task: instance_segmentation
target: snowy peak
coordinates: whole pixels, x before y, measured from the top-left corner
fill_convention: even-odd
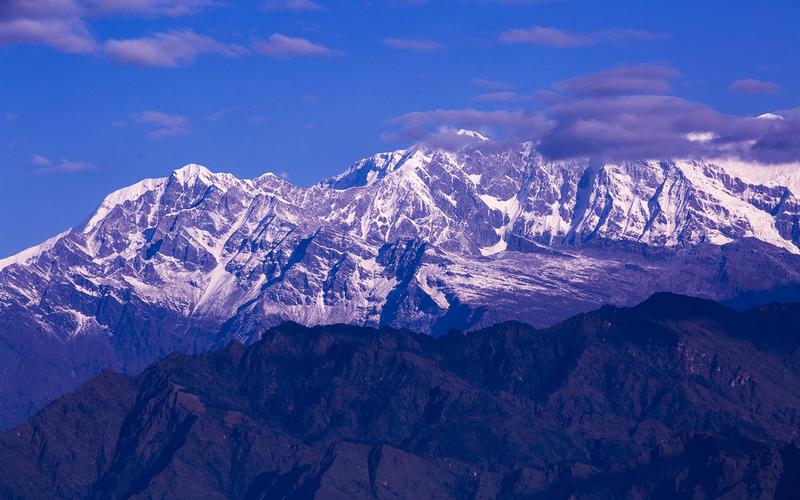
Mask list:
[[[371,186],[393,172],[402,168],[415,168],[424,167],[426,162],[436,153],[446,153],[446,151],[423,144],[417,144],[409,148],[377,154],[371,157],[358,161],[347,169],[343,173],[321,182],[319,185],[341,190],[356,187],[366,187]],[[489,141],[489,138],[476,131],[460,129],[455,132],[456,135],[482,142]]]
[[[102,224],[108,230],[84,243],[93,255],[114,255],[142,238],[127,235],[163,225],[171,231],[185,231],[188,240],[203,241],[215,238],[206,234],[226,233],[237,220],[243,233],[263,226],[262,216],[313,231],[323,226],[370,241],[392,242],[402,238],[419,238],[453,252],[474,255],[492,255],[506,250],[510,241],[520,238],[543,245],[578,245],[597,239],[633,241],[655,246],[691,245],[703,241],[721,244],[750,236],[796,253],[800,240],[797,220],[800,202],[785,186],[744,180],[744,166],[729,169],[696,161],[662,162],[631,162],[597,165],[586,161],[544,162],[527,143],[515,148],[481,150],[479,145],[453,152],[419,146],[375,155],[355,163],[343,173],[308,189],[294,186],[272,173],[248,181],[226,173],[214,173],[202,165],[189,164],[174,171],[169,178],[147,179],[109,194],[80,230],[84,235],[94,234]],[[459,130],[462,135],[484,139],[477,131]],[[118,250],[103,253],[109,244]]]
[[[205,181],[209,181],[213,175],[211,171],[202,165],[191,163],[173,171],[172,175],[177,181],[185,184],[191,181],[200,179]]]
[[[127,187],[114,191],[103,200],[98,208],[82,228],[82,232],[88,234],[95,230],[98,226],[115,208],[123,206],[127,203],[133,203],[148,194],[156,193],[159,198],[163,193],[170,181],[176,181],[183,189],[198,182],[207,186],[218,185],[223,186],[229,183],[231,179],[236,179],[230,174],[215,174],[202,165],[194,164],[188,164],[178,169],[174,170],[168,178],[145,179]]]
[[[348,189],[356,187],[364,187],[373,185],[388,174],[394,170],[410,150],[399,150],[391,152],[381,153],[357,162],[340,174],[322,182],[320,185],[340,190]]]
[[[476,139],[482,142],[491,140],[488,137],[476,131],[464,129],[460,129],[456,131],[456,135],[467,137],[471,138]]]
[[[1,270],[13,264],[22,266],[28,264],[33,260],[37,258],[43,253],[52,249],[58,241],[59,241],[73,230],[69,229],[37,245],[29,248],[9,257],[0,260],[0,270]]]
[[[598,245],[643,246],[673,254],[700,245],[723,245],[752,238],[771,245],[775,252],[800,253],[800,202],[790,189],[778,184],[755,182],[717,165],[695,161],[594,163],[584,160],[546,162],[528,143],[505,147],[474,145],[453,151],[422,146],[374,155],[355,163],[342,174],[309,188],[294,186],[273,173],[246,180],[190,163],[164,178],[144,180],[109,194],[86,223],[69,233],[0,263],[0,305],[4,297],[21,297],[36,304],[53,279],[96,295],[112,289],[119,297],[133,293],[142,300],[191,316],[230,318],[246,303],[256,314],[308,323],[337,321],[377,324],[381,317],[398,317],[391,300],[421,300],[432,308],[430,313],[408,312],[430,320],[456,302],[485,295],[471,277],[480,275],[501,290],[513,270],[522,290],[542,286],[529,267],[516,268],[508,262],[529,259],[525,255],[576,255]],[[591,270],[576,272],[567,261],[555,260],[542,263],[556,278],[546,286],[553,294],[564,288],[559,280],[583,280]],[[461,274],[447,275],[440,272],[455,261],[463,266]],[[403,256],[403,271],[388,262],[386,253]],[[3,290],[3,279],[14,274],[14,289]],[[448,265],[425,267],[428,258]]]
[[[128,202],[136,201],[146,194],[158,190],[162,190],[167,182],[167,178],[160,178],[156,179],[145,179],[130,186],[115,191],[110,194],[103,200],[98,208],[86,223],[82,226],[82,232],[87,234],[95,230],[100,222],[117,207],[121,206]]]
[[[731,169],[695,161],[673,162],[631,162],[598,165],[583,161],[546,162],[526,143],[518,147],[481,149],[479,145],[453,152],[419,146],[375,155],[355,163],[341,174],[308,189],[297,187],[270,173],[248,181],[226,173],[215,173],[200,164],[188,164],[174,171],[169,178],[147,179],[109,194],[79,232],[91,237],[82,243],[93,256],[141,254],[147,242],[137,235],[163,225],[165,232],[179,233],[200,247],[200,253],[215,255],[216,235],[227,233],[235,223],[246,242],[253,239],[246,233],[264,227],[263,217],[312,232],[323,226],[376,243],[418,238],[460,254],[492,255],[505,251],[511,242],[521,238],[540,245],[579,245],[597,239],[633,241],[655,246],[691,245],[703,241],[722,244],[751,236],[797,254],[800,241],[797,218],[800,204],[796,196],[777,183],[780,179],[760,184],[752,172],[765,170],[739,165]],[[460,130],[459,134],[484,139],[477,131]]]
[[[201,184],[207,186],[212,186],[219,189],[227,190],[234,186],[243,187],[244,181],[229,173],[216,173],[201,165],[192,163],[184,166],[174,171],[170,178],[180,184],[186,186],[191,186],[197,184]]]
[[[338,176],[308,188],[295,186],[272,174],[244,180],[191,163],[162,178],[144,180],[109,194],[83,225],[0,262],[0,317],[23,318],[38,347],[47,339],[78,337],[103,341],[103,350],[90,349],[75,365],[98,367],[97,352],[113,353],[104,366],[138,366],[166,352],[204,348],[206,341],[221,346],[230,340],[253,341],[265,328],[288,320],[308,325],[339,323],[402,328],[437,334],[455,328],[464,331],[510,319],[545,326],[604,304],[630,305],[660,290],[719,299],[777,298],[775,291],[800,301],[800,211],[798,168],[768,169],[752,165],[722,166],[700,161],[638,161],[606,163],[584,160],[546,161],[530,143],[486,146],[480,136],[470,135],[456,151],[424,145],[375,155],[358,162]],[[30,352],[11,343],[14,356]]]

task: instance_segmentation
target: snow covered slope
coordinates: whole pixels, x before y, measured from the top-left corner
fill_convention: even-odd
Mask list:
[[[340,175],[304,190],[270,174],[254,179],[241,179],[190,164],[161,179],[148,179],[110,194],[85,223],[17,256],[0,261],[0,302],[32,308],[41,319],[43,302],[68,317],[47,327],[72,336],[86,329],[110,330],[93,320],[92,303],[109,294],[123,303],[128,294],[188,317],[201,317],[221,323],[239,314],[271,323],[287,319],[309,324],[343,322],[372,325],[387,324],[430,330],[455,310],[474,312],[448,326],[470,327],[481,323],[474,310],[492,311],[488,316],[522,319],[538,324],[554,321],[592,305],[607,302],[632,303],[653,290],[658,280],[645,269],[666,264],[645,259],[643,276],[627,277],[643,248],[655,248],[677,259],[699,245],[712,247],[753,239],[769,252],[789,259],[800,252],[799,199],[789,187],[749,183],[714,164],[692,161],[598,164],[587,161],[545,162],[528,143],[500,149],[483,143],[452,152],[418,146],[361,160]],[[693,292],[718,298],[795,283],[796,272],[775,276],[777,280],[738,284],[711,282]],[[545,295],[556,309],[532,314],[511,306],[507,315],[496,307],[513,294]],[[56,304],[46,295],[55,282],[83,297],[78,308],[68,296]],[[630,291],[619,281],[610,290],[606,280],[618,269],[632,282]],[[658,272],[681,275],[682,268]]]
[[[171,351],[200,351],[232,340],[253,341],[266,326],[289,320],[306,324],[345,323],[401,327],[436,334],[454,327],[467,330],[509,318],[543,326],[606,303],[633,304],[660,290],[744,303],[780,298],[800,299],[800,204],[794,183],[779,183],[794,176],[790,171],[766,179],[756,167],[688,161],[601,163],[585,160],[546,162],[529,142],[504,147],[482,140],[455,152],[419,146],[362,159],[340,175],[304,189],[271,174],[248,180],[189,164],[160,179],[148,179],[110,194],[86,221],[36,247],[0,261],[0,363],[16,376],[0,383],[0,398],[20,399],[5,416],[0,407],[0,424],[21,416],[107,366],[131,373]]]

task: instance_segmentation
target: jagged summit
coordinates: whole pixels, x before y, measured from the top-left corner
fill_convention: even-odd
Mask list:
[[[192,163],[184,166],[172,172],[170,179],[173,179],[182,184],[192,184],[198,182],[208,186],[214,186],[225,189],[232,187],[230,186],[241,184],[243,181],[231,173],[221,172],[213,172],[204,166]]]
[[[43,388],[71,384],[99,365],[131,370],[170,351],[205,349],[235,339],[247,342],[257,338],[265,327],[288,320],[308,325],[338,323],[407,328],[436,335],[453,328],[467,330],[509,319],[544,326],[603,304],[631,305],[660,290],[723,300],[771,300],[770,294],[800,298],[800,205],[794,184],[745,164],[731,168],[703,161],[640,161],[601,163],[585,160],[545,161],[530,143],[484,146],[481,141],[454,151],[420,145],[359,160],[340,175],[305,189],[270,174],[247,180],[190,164],[163,178],[147,179],[109,194],[82,225],[0,263],[0,328],[11,329],[22,344],[0,344],[0,359],[18,360],[22,353],[38,350],[38,339],[49,338],[58,345],[43,374],[58,371],[60,379],[41,383]],[[101,343],[100,351],[59,352],[87,339]],[[22,397],[10,384],[0,397]]]
[[[272,172],[267,172],[256,178],[257,179],[271,178],[275,178],[283,180],[286,180],[281,176]]]
[[[209,176],[214,174],[207,168],[205,166],[193,163],[189,163],[173,171],[172,175],[178,179],[183,180],[200,177],[201,176]]]
[[[718,165],[697,161],[647,161],[599,164],[583,160],[547,162],[528,143],[484,150],[479,144],[453,151],[419,146],[378,154],[355,163],[341,174],[309,188],[299,188],[270,173],[254,179],[239,179],[228,173],[214,173],[199,164],[188,164],[164,178],[147,179],[109,194],[84,224],[18,256],[0,261],[3,268],[31,266],[37,279],[51,280],[54,272],[73,284],[79,275],[84,288],[131,290],[148,302],[161,304],[182,314],[228,319],[245,305],[255,313],[306,323],[347,322],[425,326],[460,303],[482,301],[508,289],[543,290],[555,297],[577,292],[588,303],[607,302],[602,288],[587,293],[586,282],[603,282],[604,255],[573,275],[573,263],[563,259],[586,253],[582,248],[600,243],[663,249],[673,253],[703,245],[720,246],[751,238],[791,254],[800,254],[800,203],[789,187],[749,182]],[[520,261],[523,255],[561,255],[548,261],[553,285],[534,283],[531,269],[510,279],[507,268],[489,270],[484,259]],[[36,302],[42,292],[35,286],[0,287],[0,299]],[[406,311],[394,300],[417,300],[431,300],[430,312]],[[460,270],[443,274],[433,255],[463,264]],[[400,252],[410,240],[418,243],[404,259],[394,264],[385,252]],[[501,277],[475,286],[468,278],[478,271]],[[54,270],[46,267],[51,257],[38,263],[42,255],[54,255],[62,264]],[[398,276],[398,265],[407,266],[408,277]],[[640,292],[656,291],[657,279]],[[566,313],[544,314],[548,321]],[[478,132],[458,131],[471,137]]]
[[[392,152],[380,153],[368,158],[358,161],[343,172],[343,173],[321,182],[320,185],[337,189],[347,189],[355,187],[359,187],[370,186],[384,177],[395,169],[415,148],[411,148],[407,150],[397,150]]]

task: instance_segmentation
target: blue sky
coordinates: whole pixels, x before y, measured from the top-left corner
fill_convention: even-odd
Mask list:
[[[597,149],[597,141],[578,137],[564,95],[586,115],[600,105],[615,108],[603,131],[619,124],[621,105],[651,119],[683,123],[687,114],[706,117],[691,126],[725,137],[767,134],[761,127],[732,119],[799,107],[800,1],[577,1],[474,0],[382,1],[285,0],[242,2],[215,0],[0,0],[0,257],[39,242],[87,217],[108,192],[146,177],[160,177],[190,161],[248,178],[269,171],[284,173],[296,184],[307,185],[339,172],[358,158],[429,138],[447,127],[470,126],[516,137],[549,133],[547,144],[553,155],[598,154],[609,157],[655,153],[677,146],[672,138],[640,150],[616,142]],[[786,140],[789,128],[769,132],[781,154],[760,155],[755,159],[795,160]],[[644,107],[621,94],[658,96],[657,111],[650,98]]]

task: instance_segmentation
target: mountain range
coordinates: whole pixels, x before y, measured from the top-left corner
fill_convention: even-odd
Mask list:
[[[800,495],[798,431],[800,423],[800,304],[771,305],[738,312],[707,300],[661,293],[632,308],[606,306],[542,330],[511,321],[465,334],[453,331],[439,338],[400,330],[341,325],[309,327],[289,323],[264,331],[260,340],[246,347],[236,341],[213,353],[192,356],[172,354],[133,378],[106,370],[11,431],[0,433],[0,496],[7,498],[234,498],[254,499],[347,498],[796,498]]]
[[[289,321],[311,326],[339,323],[378,328],[401,328],[438,336],[452,329],[471,331],[511,319],[542,328],[604,304],[633,305],[660,291],[696,295],[742,308],[778,300],[800,300],[800,186],[800,176],[779,172],[765,174],[765,168],[694,160],[606,162],[589,159],[548,161],[529,143],[497,143],[471,131],[460,132],[469,143],[453,151],[422,145],[363,159],[334,177],[304,189],[270,173],[248,180],[190,164],[158,179],[147,179],[109,194],[87,220],[35,247],[0,261],[0,401],[0,428],[7,428],[106,368],[133,374],[172,352],[196,353],[223,348],[232,340],[252,343],[268,328]]]

